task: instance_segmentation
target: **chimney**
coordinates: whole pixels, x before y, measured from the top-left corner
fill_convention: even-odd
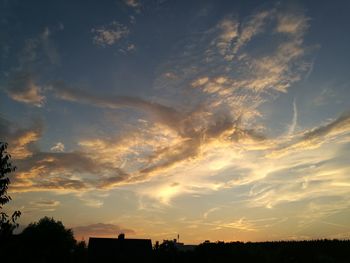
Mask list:
[[[125,238],[125,234],[124,233],[120,233],[118,236],[119,241],[120,240],[124,240]]]

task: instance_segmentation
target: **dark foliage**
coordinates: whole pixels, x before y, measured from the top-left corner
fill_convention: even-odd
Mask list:
[[[312,241],[290,241],[249,243],[235,242],[230,243],[220,242],[212,243],[208,242],[204,242],[191,251],[184,251],[176,250],[173,245],[168,243],[172,241],[166,241],[155,249],[155,262],[189,262],[214,263],[238,262],[247,263],[251,262],[258,263],[310,263],[308,262],[323,263],[337,262],[341,263],[350,262],[350,241],[330,240],[316,240]]]
[[[76,242],[74,238],[73,233],[70,229],[66,229],[60,221],[56,221],[52,218],[45,217],[41,219],[40,218],[39,222],[30,224],[27,228],[26,227],[21,235],[22,240],[26,245],[23,249],[23,253],[32,257],[34,261],[43,262],[57,262],[68,261],[71,250],[73,250],[75,243]]]
[[[13,231],[18,225],[16,221],[21,214],[21,211],[16,211],[10,216],[3,211],[3,206],[11,200],[11,197],[7,194],[8,187],[10,183],[9,174],[15,171],[16,167],[12,165],[11,160],[11,155],[7,151],[7,143],[3,142],[0,142],[0,243],[6,242],[6,241],[12,233]]]
[[[7,244],[7,248],[4,252],[3,257],[4,258],[12,262],[50,262],[54,263],[63,262],[87,262],[87,250],[85,242],[81,242],[77,243],[74,237],[71,229],[66,229],[61,221],[56,221],[52,218],[44,217],[37,222],[32,223],[25,228],[21,234],[12,236],[10,240]]]

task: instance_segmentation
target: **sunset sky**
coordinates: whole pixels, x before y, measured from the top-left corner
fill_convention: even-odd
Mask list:
[[[22,228],[44,216],[53,217],[73,229],[78,240],[92,236],[116,237],[122,231],[129,237],[150,238],[154,240],[173,239],[180,235],[180,242],[199,243],[205,240],[250,241],[328,238],[350,238],[350,1],[176,1],[172,0],[78,1],[0,1],[0,140],[8,142],[13,164],[17,165],[17,172],[11,176],[10,194],[13,200],[5,206],[8,212],[19,209],[23,213],[19,221]]]

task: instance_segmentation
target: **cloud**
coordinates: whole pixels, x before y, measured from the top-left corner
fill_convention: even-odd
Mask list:
[[[63,152],[65,148],[64,144],[60,142],[57,143],[49,149],[52,151],[57,152]]]
[[[329,104],[331,100],[332,101],[335,100],[337,96],[337,94],[334,89],[328,88],[323,88],[319,95],[315,97],[312,101],[313,104],[317,106],[323,106]]]
[[[141,6],[141,3],[137,0],[125,0],[125,2],[124,0],[125,4],[131,7],[136,8]]]
[[[154,173],[171,167],[190,158],[196,158],[200,152],[200,147],[204,144],[213,140],[220,139],[225,134],[238,140],[238,132],[239,130],[241,140],[248,138],[252,140],[264,140],[252,129],[246,130],[242,127],[239,127],[239,123],[226,114],[211,114],[201,120],[201,116],[207,114],[207,109],[204,107],[200,107],[187,113],[181,112],[170,107],[156,103],[152,103],[142,99],[132,97],[110,96],[109,97],[91,94],[78,90],[74,90],[62,85],[54,85],[55,91],[60,98],[101,107],[111,108],[128,107],[139,109],[149,114],[153,120],[159,123],[159,125],[164,125],[169,129],[168,133],[175,132],[172,139],[164,143],[158,148],[153,146],[153,152],[146,157],[148,164],[140,168],[138,172],[134,172],[130,179],[133,182],[146,179]],[[93,143],[83,143],[83,146],[90,147],[101,147],[101,150],[112,146],[100,140]],[[160,144],[155,142],[154,146]]]
[[[237,42],[233,49],[233,54],[235,54],[247,43],[255,36],[263,31],[264,26],[266,26],[266,22],[269,18],[274,16],[274,10],[267,11],[263,11],[257,12],[257,13],[253,15],[245,22],[242,25],[239,36],[237,40]]]
[[[202,86],[208,82],[209,80],[209,78],[207,77],[201,77],[203,78],[199,78],[192,82],[192,86],[194,87],[198,87]]]
[[[127,51],[131,51],[135,50],[136,47],[135,44],[129,44],[127,47]]]
[[[295,202],[304,202],[308,203],[321,198],[325,198],[330,200],[333,198],[339,198],[345,202],[348,200],[349,190],[345,186],[350,183],[346,176],[349,171],[349,167],[344,163],[335,167],[334,163],[335,159],[330,159],[318,162],[314,161],[306,161],[304,164],[294,165],[286,160],[281,159],[285,166],[284,168],[277,168],[269,173],[261,180],[254,182],[250,194],[250,202],[252,207],[262,207],[273,208],[279,205]],[[340,206],[333,204],[334,211],[338,211],[344,208]],[[302,154],[298,153],[299,157]]]
[[[235,229],[242,231],[257,231],[255,224],[249,220],[248,221],[245,217],[241,218],[232,222],[220,223],[215,226],[216,231],[217,230],[222,228]]]
[[[315,222],[348,209],[349,199],[349,178],[348,151],[339,150],[348,147],[350,126],[348,113],[313,128],[306,128],[297,120],[303,113],[293,100],[293,116],[288,131],[271,135],[271,123],[275,125],[278,119],[269,119],[264,113],[266,105],[285,93],[308,72],[307,54],[310,50],[304,41],[309,19],[301,13],[282,13],[276,8],[254,13],[246,19],[231,15],[224,18],[207,31],[191,36],[177,45],[179,52],[156,72],[161,76],[154,83],[155,93],[147,98],[88,92],[62,82],[54,82],[44,92],[53,92],[56,99],[68,101],[76,107],[80,104],[99,108],[99,112],[107,113],[119,119],[106,129],[101,125],[104,135],[83,133],[66,150],[62,142],[40,141],[44,129],[38,124],[21,127],[5,121],[0,121],[0,138],[8,138],[11,153],[18,168],[12,180],[11,192],[49,192],[57,194],[67,193],[75,196],[82,204],[103,210],[104,200],[109,193],[118,193],[119,189],[134,192],[138,200],[140,209],[150,209],[154,213],[168,212],[171,205],[178,206],[191,199],[194,203],[204,202],[208,207],[193,210],[201,220],[185,221],[187,226],[196,227],[211,231],[255,233],[265,230],[269,237],[272,226],[290,217],[286,225],[296,224],[301,231]],[[127,232],[132,235],[133,231],[114,224],[93,224],[76,227],[75,232],[79,237],[100,236],[116,237],[119,232]],[[127,35],[116,36],[102,33],[103,30],[118,30],[108,26],[96,28],[93,33],[101,38],[97,45],[108,46],[120,43]],[[50,211],[60,206],[59,201],[42,199],[31,202],[32,208]],[[284,215],[282,218],[250,219],[249,213]],[[38,95],[43,96],[41,86],[33,76],[32,83],[38,87]],[[230,215],[233,206],[235,210],[231,218],[221,219],[220,215]],[[38,147],[43,144],[53,147],[47,152]],[[51,30],[43,32],[43,38],[50,38]],[[217,200],[220,204],[210,203],[205,200]],[[27,62],[37,55],[32,51],[32,58],[26,57]],[[171,225],[170,234],[178,226]],[[140,221],[145,219],[141,210]],[[261,45],[266,40],[270,46]],[[220,206],[227,201],[228,206]]]
[[[296,101],[294,97],[293,104],[293,117],[291,125],[289,127],[288,131],[288,135],[292,135],[294,132],[297,125],[298,113],[296,103]]]
[[[344,113],[336,119],[322,126],[316,127],[312,129],[303,131],[296,135],[291,139],[280,142],[277,148],[272,150],[268,155],[270,157],[278,157],[290,153],[294,151],[305,150],[319,148],[323,144],[328,143],[333,140],[337,137],[341,136],[350,132],[350,115],[347,111],[346,113]]]
[[[284,33],[288,34],[297,35],[305,31],[308,27],[308,21],[309,19],[302,15],[295,14],[281,13],[283,14],[278,14],[277,19],[278,20],[276,30],[279,33]]]
[[[20,51],[17,52],[17,65],[9,71],[6,83],[3,89],[8,95],[13,100],[38,107],[42,107],[45,102],[44,90],[43,86],[39,84],[40,80],[39,78],[40,74],[39,73],[42,69],[43,64],[46,68],[53,65],[58,65],[60,62],[60,56],[51,38],[52,34],[61,29],[59,28],[50,29],[49,27],[45,27],[42,32],[35,37],[26,39],[24,40],[24,44]]]
[[[39,107],[41,107],[44,103],[45,98],[42,93],[42,88],[34,82],[34,78],[32,74],[27,72],[14,72],[11,76],[6,87],[6,91],[9,96],[14,100],[21,102]]]
[[[139,109],[153,116],[155,120],[160,122],[174,129],[176,129],[182,118],[181,113],[171,107],[165,106],[155,102],[149,102],[143,99],[135,97],[123,96],[106,96],[91,94],[86,92],[82,90],[76,89],[71,88],[61,82],[57,82],[52,84],[54,91],[59,98],[71,101],[97,106],[99,107],[117,109],[123,107],[129,107]]]
[[[106,109],[113,113],[122,108],[121,114],[139,111],[138,119],[118,121],[118,132],[103,137],[95,136],[78,138],[76,150],[69,152],[46,152],[31,148],[41,134],[32,139],[22,140],[28,154],[18,164],[19,169],[14,182],[14,191],[47,191],[75,193],[84,204],[99,207],[103,205],[101,198],[86,197],[93,191],[107,192],[111,189],[123,187],[136,193],[143,207],[156,207],[155,203],[169,205],[180,195],[209,195],[220,190],[232,189],[232,199],[244,198],[249,207],[261,207],[273,209],[282,204],[312,200],[318,198],[348,194],[345,165],[325,164],[337,156],[336,150],[341,144],[339,139],[349,131],[349,114],[344,115],[333,121],[313,129],[296,129],[298,113],[296,102],[293,102],[293,119],[288,134],[269,136],[269,126],[261,110],[262,105],[283,94],[308,71],[305,65],[306,48],[303,39],[307,29],[307,18],[300,14],[289,14],[286,20],[276,9],[255,13],[243,22],[239,17],[228,16],[204,34],[185,45],[179,54],[159,71],[160,81],[155,81],[158,97],[146,98],[89,93],[62,82],[52,82],[49,90],[59,99]],[[238,229],[252,232],[259,228],[259,224],[242,216],[235,220],[218,222],[209,226],[225,229]],[[261,46],[259,37],[264,34],[273,44],[267,48]],[[304,24],[292,27],[291,22],[295,16],[302,19]],[[336,142],[332,151],[325,148],[332,141]],[[174,87],[169,91],[166,86]]]
[[[130,8],[134,9],[136,13],[140,13],[141,11],[142,5],[140,0],[124,0],[124,3]],[[134,20],[133,22],[135,22]]]
[[[49,27],[46,27],[40,36],[40,44],[51,64],[55,65],[60,64],[60,57],[58,52],[53,42],[51,41],[50,36],[55,32],[63,30],[64,28],[63,24],[59,24],[58,27],[51,29],[51,31]]]
[[[263,32],[267,29],[267,24],[271,19],[275,19],[276,15],[276,9],[272,9],[268,11],[264,10],[257,12],[249,17],[245,21],[241,22],[237,18],[231,17],[227,17],[218,23],[219,33],[216,42],[216,47],[218,48],[219,52],[227,61],[231,61],[236,58],[237,53],[248,43],[255,37]]]
[[[119,154],[119,139],[116,144],[107,139],[88,140],[80,143],[85,153],[97,148],[101,157],[110,164],[127,164],[120,173],[104,177],[105,181],[99,186],[106,188],[152,180],[160,175],[169,174],[180,183],[178,187],[171,187],[159,181],[160,196],[153,195],[152,191],[144,190],[145,195],[157,198],[167,203],[169,199],[181,193],[193,193],[203,189],[213,190],[229,185],[222,182],[212,183],[205,178],[211,173],[216,173],[232,166],[232,158],[215,159],[210,151],[230,151],[234,157],[234,151],[254,152],[259,151],[265,153],[287,141],[283,137],[276,140],[270,139],[263,133],[265,126],[256,124],[260,113],[258,107],[270,98],[272,94],[286,92],[289,86],[300,79],[304,71],[296,65],[303,64],[302,59],[305,53],[302,38],[307,27],[298,27],[298,34],[288,34],[287,40],[282,31],[271,35],[276,46],[259,56],[252,56],[244,47],[265,31],[274,31],[280,23],[278,10],[258,11],[243,22],[231,16],[222,20],[201,39],[195,47],[196,51],[203,51],[203,57],[179,57],[178,61],[193,61],[188,70],[186,64],[179,66],[170,64],[171,70],[165,67],[165,72],[170,72],[187,80],[182,86],[188,87],[192,101],[185,108],[175,100],[172,106],[134,97],[97,95],[73,88],[63,83],[51,83],[57,98],[104,108],[117,109],[124,107],[145,113],[146,121],[156,126],[153,130],[150,125],[145,125],[131,136],[126,136],[127,140],[123,140],[125,154]],[[193,176],[199,171],[198,166],[201,162],[206,167],[210,164],[211,170],[203,172],[203,176],[187,181],[178,175],[181,167],[185,172],[193,169]],[[243,178],[240,183],[248,183],[261,177],[257,174]],[[228,64],[227,55],[237,58]],[[180,81],[178,77],[169,79],[167,81]],[[236,69],[239,74],[233,75],[229,73]],[[222,51],[223,45],[226,45],[224,55]],[[215,64],[216,68],[211,69],[210,64]],[[113,161],[107,156],[116,156]],[[192,54],[190,49],[186,54]]]
[[[49,62],[45,65],[56,65],[60,63],[60,57],[56,47],[54,43],[51,39],[52,35],[58,31],[62,31],[59,27],[57,28],[53,28],[45,27],[40,34],[34,37],[26,39],[24,43],[23,49],[19,52],[18,56],[18,60],[19,64],[17,68],[23,71],[28,71],[31,69],[37,69],[38,63]]]
[[[104,188],[106,184],[113,182],[123,181],[130,176],[117,167],[116,164],[99,156],[98,153],[92,151],[86,152],[79,151],[69,152],[42,152],[36,145],[42,135],[42,126],[40,122],[36,121],[30,126],[26,128],[19,127],[13,123],[0,117],[0,137],[9,144],[9,151],[17,168],[16,172],[12,179],[11,192],[49,191],[61,192],[64,191],[71,192],[86,191],[96,188]],[[95,153],[92,157],[91,152]],[[57,148],[62,149],[62,147]]]
[[[209,215],[210,214],[216,211],[220,210],[220,208],[218,207],[215,207],[211,208],[204,213],[203,216],[204,219],[207,219]]]
[[[40,207],[56,207],[60,205],[60,202],[55,200],[41,200],[37,201],[34,201],[29,204]]]
[[[82,226],[73,227],[73,231],[75,238],[79,240],[83,238],[86,239],[90,237],[111,237],[115,238],[118,237],[118,234],[123,233],[127,235],[134,235],[135,231],[131,229],[125,228],[123,228],[118,225],[112,224],[96,223],[94,224],[93,224]]]
[[[91,32],[94,34],[93,39],[93,43],[96,45],[103,47],[111,46],[127,36],[129,33],[129,29],[124,25],[118,22],[114,21],[113,22],[109,24],[109,25],[96,27],[91,29]]]
[[[16,161],[16,165],[19,167],[12,181],[11,191],[16,192],[23,192],[46,191],[79,193],[79,191],[88,191],[94,189],[102,189],[107,185],[113,183],[126,181],[129,175],[118,168],[109,163],[100,162],[96,155],[94,159],[87,154],[80,152],[58,153],[36,152],[25,159]]]
[[[43,131],[43,127],[41,121],[36,120],[27,128],[20,127],[12,122],[0,117],[0,137],[9,144],[9,151],[14,159],[24,159],[30,157],[33,153],[34,148],[35,148],[34,144],[39,140],[41,136]]]
[[[329,135],[337,135],[345,132],[349,132],[350,130],[350,113],[348,112],[343,114],[335,120],[323,126],[315,128],[310,131],[305,132],[302,139],[305,141],[316,141]]]
[[[31,213],[35,211],[40,211],[40,212],[44,211],[47,212],[51,212],[56,210],[56,208],[60,206],[60,202],[56,200],[43,199],[39,199],[41,200],[33,201],[29,202],[29,206],[28,210],[25,211],[25,213]]]
[[[239,32],[238,31],[239,27],[239,23],[234,19],[230,18],[224,18],[218,25],[218,27],[221,32],[218,38],[216,45],[222,55],[228,54],[232,48],[234,41],[238,36]]]

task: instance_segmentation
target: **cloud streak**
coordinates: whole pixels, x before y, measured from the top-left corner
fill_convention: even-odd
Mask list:
[[[288,131],[288,135],[292,135],[294,132],[297,125],[298,113],[296,104],[296,100],[294,98],[293,103],[293,115],[292,122],[290,126]]]

